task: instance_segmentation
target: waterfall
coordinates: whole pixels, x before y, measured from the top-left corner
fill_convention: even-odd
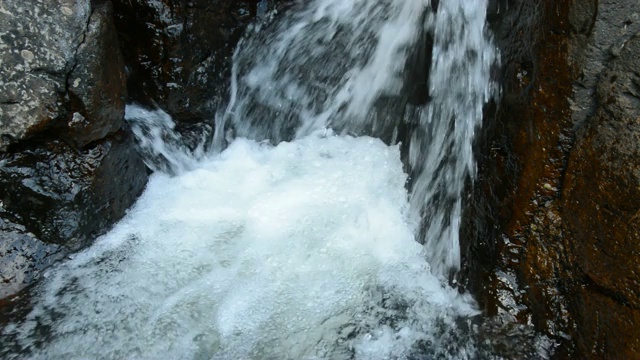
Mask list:
[[[417,111],[417,125],[411,136],[409,154],[410,165],[417,176],[411,194],[411,218],[413,223],[421,223],[421,238],[429,252],[429,262],[436,273],[443,274],[460,268],[459,231],[462,207],[462,195],[467,177],[474,177],[476,170],[472,147],[475,129],[481,126],[483,106],[497,91],[496,86],[490,79],[490,69],[496,62],[496,51],[485,31],[485,11],[488,1],[449,0],[440,2],[437,14],[429,25],[433,34],[433,52],[429,83],[430,103]]]
[[[475,171],[472,150],[473,131],[481,122],[483,104],[493,92],[488,70],[496,60],[495,50],[485,32],[485,0],[348,0],[297,1],[280,14],[262,14],[263,21],[252,25],[234,53],[229,104],[217,112],[214,134],[194,148],[182,145],[170,116],[161,110],[128,105],[126,115],[150,167],[155,170],[143,195],[123,220],[92,246],[50,269],[33,291],[30,313],[1,329],[0,354],[1,358],[132,359],[409,359],[438,358],[475,359],[478,355],[472,321],[478,314],[474,300],[447,285],[447,274],[460,266],[458,235],[463,187]],[[429,82],[407,69],[426,36],[433,40]],[[424,101],[409,101],[416,86],[426,87]]]
[[[472,149],[474,130],[480,126],[483,106],[496,91],[490,77],[490,67],[496,63],[496,51],[485,31],[486,1],[447,0],[434,7],[425,0],[362,0],[358,1],[324,0],[317,1],[265,28],[257,27],[254,34],[241,44],[234,56],[232,101],[220,119],[214,149],[222,149],[222,129],[228,120],[238,136],[260,140],[269,139],[275,143],[305,136],[318,129],[331,128],[341,133],[389,138],[401,123],[409,124],[413,131],[404,141],[409,143],[409,162],[411,173],[416,178],[412,183],[410,219],[426,246],[432,270],[442,276],[460,267],[459,229],[461,213],[461,197],[467,178],[476,175]],[[426,33],[433,37],[433,52],[428,90],[431,100],[427,105],[412,108],[406,103],[405,66],[412,50]]]

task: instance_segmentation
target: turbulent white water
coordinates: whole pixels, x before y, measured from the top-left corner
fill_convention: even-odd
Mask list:
[[[486,33],[485,24],[487,0],[441,0],[436,10],[431,7],[432,0],[317,0],[267,27],[263,26],[242,43],[234,57],[231,101],[226,111],[218,116],[218,135],[214,140],[214,149],[222,149],[223,129],[227,121],[231,123],[237,135],[254,139],[269,139],[276,142],[303,136],[318,129],[330,127],[342,134],[364,134],[391,139],[403,122],[414,131],[400,140],[409,143],[409,164],[413,180],[410,220],[420,228],[419,240],[426,243],[433,272],[443,277],[460,267],[459,226],[461,214],[461,200],[466,180],[475,173],[472,145],[475,128],[480,127],[483,106],[496,91],[490,79],[490,70],[497,60],[496,50]],[[405,67],[413,49],[421,47],[425,32],[433,36],[433,53],[428,88],[432,100],[426,106],[414,108],[406,105],[406,80],[412,76]],[[418,68],[427,64],[408,64]]]
[[[156,173],[143,196],[123,221],[93,246],[50,273],[38,301],[27,322],[12,330],[25,337],[21,346],[29,346],[38,327],[49,327],[50,343],[33,353],[33,358],[95,359],[100,358],[184,359],[201,358],[230,359],[258,359],[349,358],[353,352],[358,358],[378,359],[410,353],[419,340],[431,343],[436,351],[447,351],[440,334],[455,331],[455,316],[474,314],[471,300],[442,285],[430,272],[423,247],[414,241],[412,230],[406,223],[407,197],[398,147],[388,147],[377,139],[314,135],[275,147],[239,139],[219,156],[201,161],[195,169],[176,177]]]
[[[459,266],[458,232],[463,185],[474,170],[471,144],[484,102],[492,92],[488,71],[496,56],[483,30],[486,1],[442,0],[437,10],[422,0],[318,0],[297,5],[268,24],[256,26],[235,52],[229,106],[218,113],[211,151],[205,151],[208,142],[191,151],[181,144],[170,117],[162,111],[129,106],[126,114],[151,167],[156,170],[143,196],[119,224],[89,248],[51,270],[34,292],[33,308],[24,320],[4,328],[5,357],[46,359],[374,359],[475,358],[477,351],[469,335],[470,318],[477,313],[472,299],[446,285],[446,272]],[[405,66],[413,48],[425,33],[432,33],[434,46],[429,104],[411,107],[406,101]],[[389,145],[374,137],[398,138],[398,124],[410,124],[408,165],[414,178],[408,191],[399,145]]]

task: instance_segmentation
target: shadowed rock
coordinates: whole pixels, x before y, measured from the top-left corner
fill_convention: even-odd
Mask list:
[[[0,299],[4,298],[19,292],[36,280],[37,280],[43,270],[64,256],[65,252],[64,248],[55,244],[47,244],[40,241],[32,234],[26,231],[24,227],[4,219],[0,218],[0,259]]]
[[[108,226],[122,217],[125,211],[141,192],[146,182],[145,167],[137,153],[133,149],[133,139],[129,133],[119,133],[87,149],[77,150],[60,141],[55,141],[28,148],[18,152],[0,155],[0,192],[5,209],[9,212],[17,215],[27,229],[46,242],[62,244],[75,250],[87,245]]]
[[[158,106],[171,115],[177,123],[212,122],[216,112],[226,96],[233,50],[245,28],[259,12],[263,14],[265,5],[274,2],[256,0],[242,1],[198,0],[192,1],[158,0],[114,0],[116,25],[125,60],[130,72],[128,89],[131,101],[150,106]]]

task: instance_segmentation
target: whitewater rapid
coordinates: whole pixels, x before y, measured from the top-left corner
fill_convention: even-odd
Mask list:
[[[473,353],[473,344],[448,343],[456,333],[457,319],[477,314],[472,299],[441,283],[430,271],[425,248],[416,242],[407,220],[408,200],[398,146],[387,146],[379,140],[368,137],[337,136],[326,130],[300,139],[275,146],[238,138],[222,154],[201,160],[190,170],[175,176],[159,173],[153,174],[145,192],[125,218],[110,233],[98,239],[95,245],[47,273],[35,306],[24,323],[4,330],[18,338],[19,347],[30,350],[33,359],[306,359],[373,359],[400,358],[425,351],[444,354],[453,346],[461,359]],[[37,335],[42,328],[48,328],[44,347]]]
[[[129,105],[125,115],[149,167],[155,170],[143,195],[122,221],[92,246],[47,271],[45,278],[33,289],[29,313],[2,329],[0,356],[10,359],[374,359],[477,358],[474,318],[478,313],[473,299],[448,285],[448,275],[460,267],[459,227],[464,186],[474,175],[473,136],[482,119],[482,106],[496,91],[489,77],[497,55],[485,28],[486,0],[319,0],[298,3],[283,14],[262,14],[264,21],[251,27],[234,53],[228,105],[212,115],[215,129],[194,148],[185,146],[170,116],[161,110]],[[432,76],[423,83],[406,84],[411,75],[408,66],[429,66]],[[411,65],[412,52],[431,38],[433,57]],[[429,96],[422,105],[407,101],[411,86],[422,86]]]

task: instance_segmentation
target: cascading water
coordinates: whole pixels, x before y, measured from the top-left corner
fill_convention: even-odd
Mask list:
[[[411,196],[411,222],[422,224],[420,236],[429,252],[429,262],[435,273],[444,275],[451,270],[460,270],[459,230],[462,207],[462,195],[466,180],[476,172],[472,146],[475,129],[480,126],[484,104],[497,92],[496,84],[491,82],[490,69],[497,61],[495,49],[484,31],[487,1],[448,0],[440,2],[437,15],[431,24],[434,41],[431,74],[429,85],[431,101],[426,107],[417,111],[417,125],[410,137],[409,162],[413,172],[417,175]]]
[[[329,127],[343,134],[369,135],[388,138],[401,122],[416,123],[409,138],[403,140],[410,144],[409,162],[411,173],[417,177],[412,185],[410,220],[414,226],[422,225],[420,240],[426,242],[432,271],[440,276],[460,267],[458,231],[461,213],[461,197],[466,178],[475,174],[472,145],[475,128],[481,124],[483,106],[496,90],[490,79],[490,69],[496,62],[496,52],[485,31],[486,0],[469,1],[461,0],[441,1],[436,10],[425,0],[383,1],[359,1],[325,0],[317,1],[266,29],[258,28],[256,33],[244,42],[234,57],[231,103],[218,122],[219,130],[214,142],[214,149],[222,149],[222,128],[229,119],[238,136],[260,140],[269,139],[275,142],[302,137],[316,130]],[[412,49],[425,31],[432,34],[434,47],[429,88],[431,99],[427,106],[405,110],[404,68]],[[383,100],[394,97],[393,105]]]
[[[252,28],[235,53],[229,105],[216,115],[216,129],[212,142],[191,150],[175,144],[179,138],[167,113],[128,106],[127,116],[155,173],[141,199],[115,228],[86,250],[50,270],[34,292],[32,308],[26,318],[2,329],[2,358],[132,359],[373,359],[475,358],[478,354],[470,335],[470,319],[477,314],[471,298],[446,285],[446,273],[459,266],[458,227],[464,181],[475,172],[470,143],[484,103],[492,91],[488,73],[496,55],[484,32],[485,1],[441,0],[437,10],[424,0],[316,0],[304,5],[302,1],[269,22]],[[434,46],[428,105],[408,105],[405,66],[422,34],[432,33]],[[412,128],[408,141],[411,191],[407,193],[399,145],[386,145],[376,136],[389,141],[400,138],[398,124]]]

